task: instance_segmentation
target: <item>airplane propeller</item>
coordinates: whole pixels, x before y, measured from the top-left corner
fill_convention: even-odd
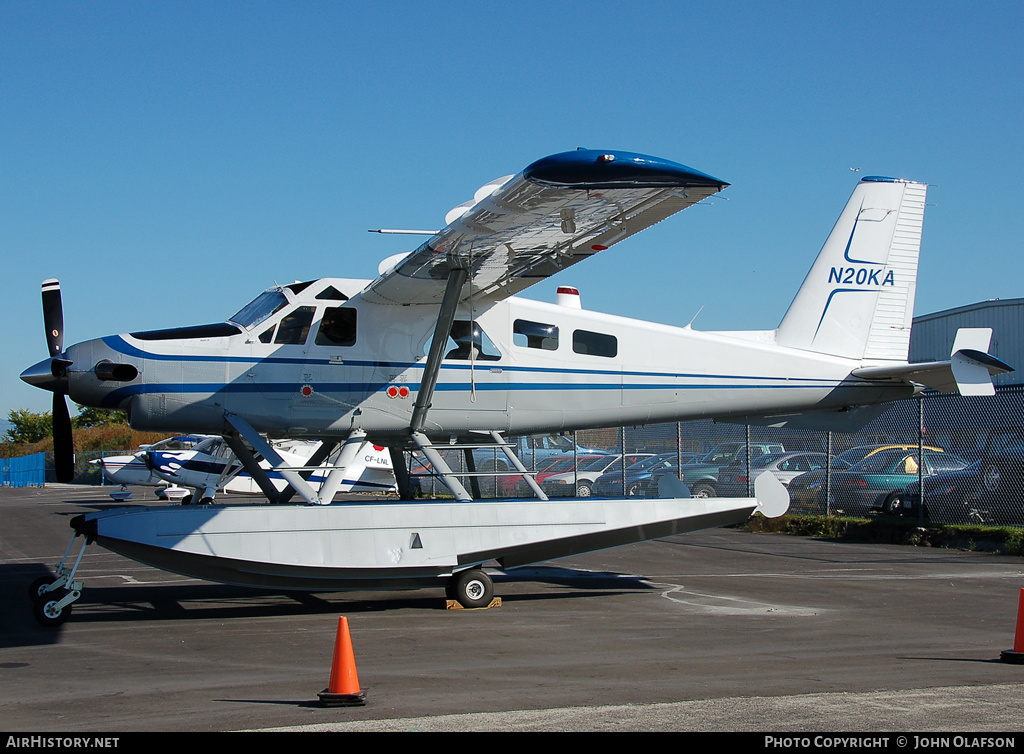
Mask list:
[[[64,334],[63,315],[60,285],[58,280],[50,279],[43,282],[41,290],[44,322],[49,353],[50,372],[53,378],[46,387],[53,391],[52,410],[52,423],[54,446],[55,470],[57,480],[63,483],[70,482],[74,476],[74,451],[71,419],[66,400],[67,390],[67,369],[73,364],[63,356],[63,338]]]

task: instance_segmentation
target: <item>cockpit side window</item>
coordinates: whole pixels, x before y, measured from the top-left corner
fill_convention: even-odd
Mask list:
[[[480,327],[479,323],[466,320],[455,320],[452,325],[447,345],[449,349],[444,358],[460,360],[484,360],[493,361],[500,360],[501,356],[499,351]]]
[[[445,347],[444,359],[463,360],[497,361],[501,359],[501,353],[482,329],[478,322],[471,322],[467,320],[454,320]],[[424,354],[428,354],[433,337],[432,335],[424,344]]]
[[[304,344],[308,335],[316,307],[306,306],[297,308],[283,318],[278,326],[276,336],[274,340],[274,344]]]
[[[325,310],[316,335],[315,341],[317,345],[351,346],[355,345],[357,332],[356,324],[357,318],[357,310],[350,307],[333,307]]]

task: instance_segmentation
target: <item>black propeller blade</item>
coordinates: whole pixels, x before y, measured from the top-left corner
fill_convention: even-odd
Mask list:
[[[65,397],[60,393],[55,392],[53,396],[52,409],[53,436],[54,444],[55,475],[58,482],[67,483],[72,481],[75,474],[73,437],[71,420]]]
[[[60,283],[55,279],[48,279],[42,283],[42,295],[43,315],[49,353],[51,357],[59,356],[63,351],[63,316]]]
[[[55,279],[48,279],[42,283],[42,301],[44,322],[49,353],[51,360],[51,371],[56,378],[62,375],[71,363],[62,358],[64,326],[61,293],[59,281]],[[72,481],[74,474],[74,451],[71,419],[64,392],[55,388],[52,404],[52,421],[54,445],[55,473],[58,482],[66,483]]]

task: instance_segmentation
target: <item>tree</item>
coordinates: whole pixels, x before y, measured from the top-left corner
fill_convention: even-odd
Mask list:
[[[23,409],[12,410],[8,414],[8,420],[12,427],[4,434],[3,441],[19,444],[28,444],[38,442],[52,435],[52,412],[38,413]]]
[[[126,413],[123,411],[85,407],[77,404],[80,410],[79,414],[72,419],[72,426],[77,429],[111,425],[123,425],[128,423]]]

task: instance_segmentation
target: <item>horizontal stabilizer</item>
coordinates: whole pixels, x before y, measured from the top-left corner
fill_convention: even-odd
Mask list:
[[[965,396],[994,396],[993,376],[1014,371],[1012,367],[988,353],[992,330],[988,328],[960,328],[957,333],[952,349],[950,360],[869,367],[853,370],[853,376],[868,380],[886,380],[897,379],[920,384],[938,392],[957,392]]]

